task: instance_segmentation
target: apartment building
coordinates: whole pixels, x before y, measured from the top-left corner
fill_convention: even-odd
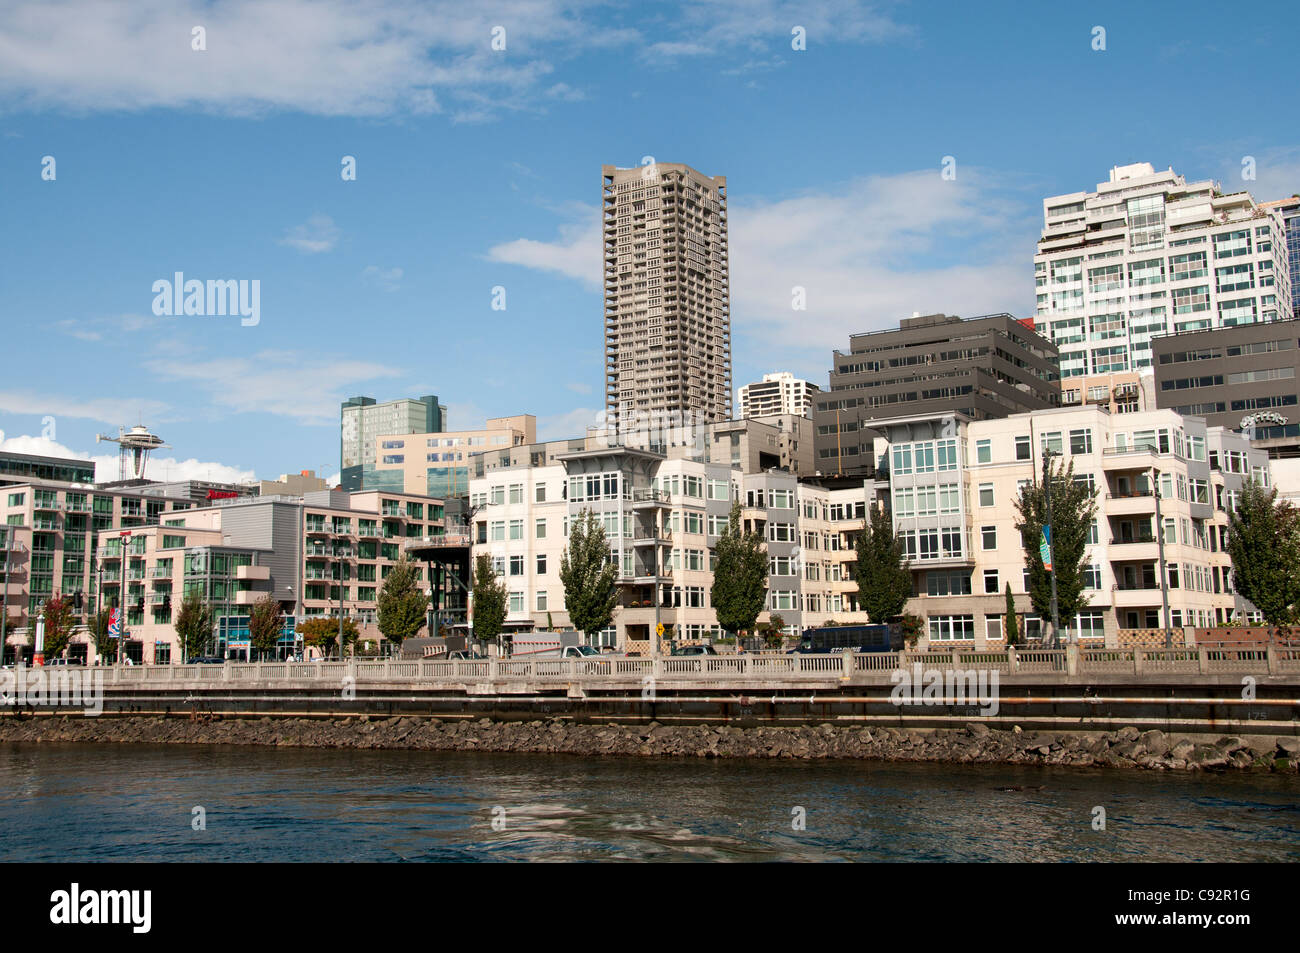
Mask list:
[[[1262,203],[1263,207],[1277,210],[1282,216],[1286,234],[1288,268],[1292,299],[1292,315],[1300,319],[1300,195],[1294,195],[1289,198]]]
[[[380,489],[427,495],[442,499],[468,496],[471,455],[489,450],[536,443],[536,418],[531,414],[486,419],[483,429],[424,433],[383,433],[375,437],[374,466],[363,474],[364,489]]]
[[[1257,204],[1247,192],[1223,193],[1215,182],[1190,182],[1171,170],[1157,172],[1146,162],[1112,168],[1108,182],[1099,183],[1095,191],[1053,196],[1044,200],[1044,226],[1034,259],[1036,294],[1035,326],[1060,349],[1060,370],[1064,388],[1074,377],[1101,376],[1153,368],[1152,340],[1159,335],[1286,319],[1293,316],[1285,227],[1281,211]]]
[[[709,177],[683,164],[654,163],[632,169],[602,166],[602,202],[604,225],[606,408],[615,430],[623,430],[634,415],[694,414],[706,423],[731,419],[731,355],[726,177]]]
[[[811,416],[815,397],[820,392],[820,388],[808,381],[797,378],[790,372],[779,372],[764,375],[761,381],[742,386],[737,393],[737,403],[741,419],[782,415]]]
[[[376,437],[382,434],[426,434],[442,432],[447,426],[447,409],[436,396],[402,399],[380,403],[373,398],[365,396],[352,397],[342,403],[340,415],[340,451],[341,485],[344,490],[357,491],[367,487],[366,479],[371,476],[376,464]]]
[[[286,651],[294,645],[296,620],[342,613],[358,622],[362,639],[382,640],[376,624],[378,589],[396,561],[446,530],[442,502],[422,495],[379,492],[312,491],[299,496],[218,499],[200,508],[178,500],[30,485],[5,488],[6,521],[17,542],[4,592],[11,605],[22,607],[8,643],[31,648],[31,626],[44,601],[53,596],[81,593],[86,614],[103,607],[122,607],[126,632],[125,651],[136,662],[164,663],[181,658],[173,622],[185,595],[198,591],[212,605],[216,622],[212,652],[247,650],[247,620],[253,604],[268,594],[280,603],[285,622],[281,642]],[[440,576],[440,604],[464,609],[463,591]],[[82,634],[70,650],[74,657],[94,656]],[[426,589],[432,577],[425,563],[417,571]]]
[[[83,593],[83,598],[95,595],[94,556],[101,537],[111,532],[158,525],[165,516],[191,508],[192,502],[176,498],[147,496],[138,489],[104,489],[53,481],[33,481],[0,488],[0,512],[7,526],[25,529],[26,550],[14,559],[12,571],[15,580],[21,580],[21,601],[9,605],[26,620],[32,619],[44,601],[56,594]],[[120,578],[105,582],[117,597],[121,597]]]
[[[845,489],[800,484],[796,474],[781,469],[747,473],[725,461],[714,462],[664,455],[633,447],[609,446],[522,454],[484,470],[472,483],[471,506],[475,508],[474,554],[487,553],[508,589],[508,630],[570,626],[559,571],[573,520],[589,509],[605,529],[613,561],[619,568],[619,605],[612,624],[596,638],[597,644],[645,650],[661,624],[667,640],[703,640],[722,635],[710,600],[715,562],[711,551],[727,525],[733,501],[740,502],[743,528],[760,534],[766,542],[769,560],[767,607],[758,620],[765,624],[776,614],[789,634],[855,610],[856,592],[846,600],[850,577],[841,555],[853,551],[844,523],[860,530],[868,491],[864,483]]]
[[[1265,449],[1274,458],[1300,456],[1300,422],[1297,418],[1300,395],[1300,321],[1290,320],[1264,324],[1252,324],[1186,332],[1153,340],[1155,364],[1154,382],[1158,406],[1171,408],[1181,414],[1203,416],[1209,425],[1245,432],[1257,448]]]
[[[1057,406],[1060,400],[1056,347],[1007,313],[965,319],[940,313],[904,319],[896,329],[852,335],[848,352],[834,351],[828,393],[817,396],[815,413],[817,469],[826,474],[865,474],[871,470],[872,421],[897,417],[934,415],[950,412],[976,419],[1003,417],[1015,413]]]
[[[1164,628],[1162,577],[1168,593],[1171,627],[1202,626],[1253,614],[1253,608],[1233,592],[1225,538],[1229,515],[1247,478],[1269,482],[1268,457],[1241,436],[1165,409],[1114,416],[1100,407],[1079,407],[984,421],[906,419],[879,424],[876,495],[887,501],[913,570],[914,594],[906,610],[925,619],[930,644],[969,643],[978,648],[1001,641],[1005,624],[1005,587],[1010,584],[1022,631],[1030,638],[1041,637],[1049,623],[1035,616],[1028,598],[1028,578],[1015,507],[1022,485],[1040,476],[1044,452],[1074,464],[1075,478],[1097,489],[1098,513],[1091,532],[1088,609],[1061,623],[1082,639],[1116,645],[1123,630]]]
[[[85,460],[22,453],[0,450],[0,486],[27,482],[31,480],[43,480],[91,485],[95,480],[95,463]]]

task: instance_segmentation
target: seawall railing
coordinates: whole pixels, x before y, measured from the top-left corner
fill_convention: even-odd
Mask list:
[[[602,680],[613,683],[646,678],[687,681],[733,681],[740,687],[747,681],[793,678],[801,681],[886,680],[898,669],[955,669],[996,671],[1002,674],[1113,675],[1300,675],[1300,648],[1270,646],[1259,648],[1111,649],[1078,648],[983,651],[946,651],[863,653],[665,657],[611,657],[594,659],[472,660],[364,660],[132,666],[106,666],[95,671],[104,671],[104,685],[143,686],[182,682],[214,683],[230,687],[280,681],[331,681],[351,677],[356,683],[415,682],[582,682],[596,688]]]

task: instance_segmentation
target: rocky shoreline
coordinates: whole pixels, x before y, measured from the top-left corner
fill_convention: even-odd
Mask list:
[[[977,722],[960,729],[912,731],[883,727],[763,727],[578,724],[568,721],[449,721],[411,717],[373,718],[369,716],[325,719],[263,717],[258,719],[211,716],[205,719],[152,716],[93,718],[70,716],[16,718],[0,717],[0,742],[33,742],[221,744],[370,749],[477,750],[496,752],[659,757],[845,759],[1144,768],[1150,770],[1249,770],[1296,774],[1300,759],[1300,737],[1285,736],[1274,739],[1225,736],[1211,742],[1128,727],[1112,732],[1078,734],[991,729]]]

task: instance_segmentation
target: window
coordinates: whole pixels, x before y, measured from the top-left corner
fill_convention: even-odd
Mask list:
[[[514,484],[509,487],[509,502],[512,504],[522,503],[523,491],[523,484]]]
[[[1017,462],[1031,459],[1031,449],[1030,438],[1027,436],[1018,436],[1015,438],[1016,458]]]
[[[932,642],[942,641],[973,640],[974,636],[974,620],[972,615],[953,615],[949,616],[932,616],[929,620],[929,637]]]
[[[509,557],[509,573],[513,576],[524,575],[524,557],[521,555],[513,555]]]
[[[987,439],[978,440],[976,444],[977,462],[983,464],[991,462],[991,440]]]
[[[979,505],[983,507],[989,507],[994,506],[994,487],[992,483],[984,483],[979,485]]]
[[[999,575],[997,570],[984,570],[984,594],[996,594],[1000,592],[999,581]]]
[[[996,534],[996,526],[983,526],[981,529],[982,547],[984,551],[993,550],[997,549]]]
[[[525,609],[525,597],[523,592],[509,592],[509,613],[514,614],[524,613]]]
[[[523,538],[523,519],[518,520],[511,520],[509,526],[509,539],[514,540],[519,540]]]
[[[546,484],[538,484],[535,488],[535,502],[546,502]]]
[[[536,556],[536,572],[540,575],[545,575],[547,570],[547,556],[544,554],[540,554]]]
[[[1003,637],[1003,622],[1002,618],[996,617],[986,617],[986,638],[989,640],[1001,640]]]
[[[541,519],[537,519],[535,523],[535,531],[537,539],[544,539],[547,535],[547,520],[543,518]]]
[[[1062,435],[1061,432],[1043,433],[1041,440],[1042,448],[1045,453],[1051,453],[1057,455],[1061,455],[1063,451]]]
[[[546,590],[536,590],[536,611],[547,611],[548,607],[548,595]]]
[[[1071,454],[1087,454],[1092,452],[1092,437],[1090,428],[1084,428],[1070,431],[1070,450]]]

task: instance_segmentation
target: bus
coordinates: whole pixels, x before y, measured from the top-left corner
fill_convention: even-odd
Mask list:
[[[904,643],[901,625],[894,624],[870,625],[832,626],[804,629],[799,644],[794,652],[804,654],[829,654],[849,649],[855,652],[895,652],[902,649]]]

